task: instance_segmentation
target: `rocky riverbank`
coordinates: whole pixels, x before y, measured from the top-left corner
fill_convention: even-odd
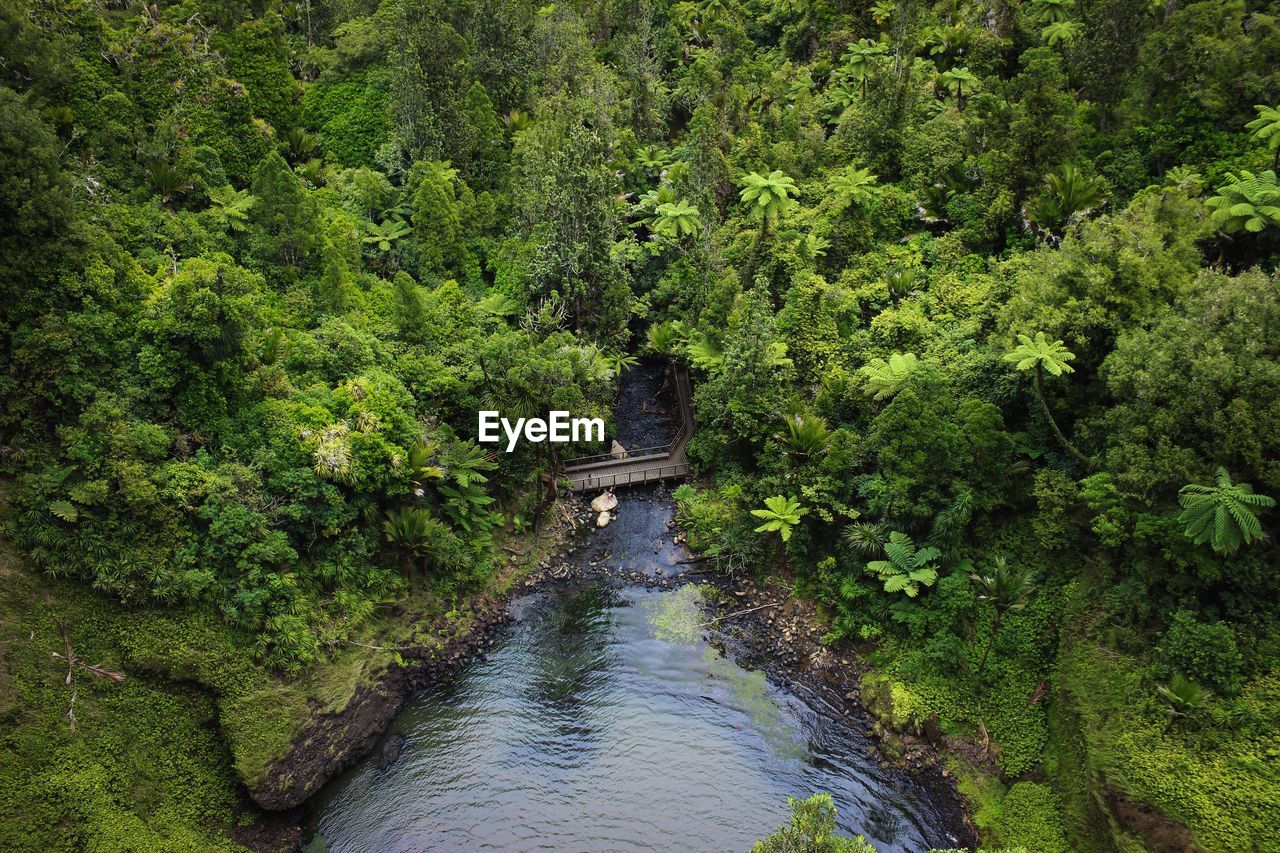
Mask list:
[[[510,565],[511,582],[504,593],[476,600],[470,630],[444,639],[438,647],[401,648],[402,664],[393,665],[378,682],[358,690],[343,710],[316,715],[295,740],[289,752],[271,766],[251,793],[256,803],[268,810],[295,809],[333,777],[371,753],[410,695],[454,675],[462,667],[486,654],[497,632],[512,618],[506,606],[512,597],[594,577],[661,588],[675,588],[691,582],[708,584],[718,592],[719,615],[707,629],[708,639],[746,666],[764,671],[774,682],[819,701],[886,748],[880,760],[908,768],[951,813],[952,825],[965,827],[967,837],[955,837],[955,847],[977,843],[953,781],[937,761],[929,731],[890,732],[867,708],[859,684],[863,672],[852,651],[837,652],[821,642],[823,630],[813,603],[790,595],[789,585],[777,577],[762,586],[744,575],[731,576],[710,570],[684,546],[684,536],[672,517],[655,525],[657,514],[633,512],[638,503],[670,502],[669,490],[660,486],[621,493],[611,528],[596,529],[597,513],[588,505],[593,495],[571,497],[560,504],[558,522],[529,566]],[[625,552],[614,543],[630,542]],[[644,529],[631,528],[642,517]]]

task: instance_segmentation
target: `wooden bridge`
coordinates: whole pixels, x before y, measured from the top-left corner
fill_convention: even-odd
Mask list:
[[[691,388],[687,368],[677,366],[674,371],[680,421],[675,437],[669,444],[650,448],[628,449],[624,458],[615,458],[609,453],[567,460],[561,474],[575,491],[617,488],[688,476],[690,469],[685,453],[685,446],[694,429]]]

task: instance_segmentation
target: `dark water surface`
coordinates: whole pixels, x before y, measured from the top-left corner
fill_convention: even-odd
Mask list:
[[[577,581],[513,601],[513,621],[485,661],[474,662],[446,684],[415,697],[391,728],[408,739],[399,760],[386,773],[378,769],[377,753],[328,785],[313,801],[312,828],[333,851],[506,850],[628,851],[637,850],[742,851],[788,818],[787,798],[825,790],[834,796],[844,832],[865,834],[883,851],[953,846],[954,812],[908,774],[876,765],[865,736],[821,702],[778,688],[759,672],[744,669],[703,640],[660,639],[659,616],[663,599],[678,593],[612,579]],[[670,538],[671,503],[660,491],[622,493],[617,522],[602,530],[584,533],[567,559],[628,571],[677,573],[680,552]]]

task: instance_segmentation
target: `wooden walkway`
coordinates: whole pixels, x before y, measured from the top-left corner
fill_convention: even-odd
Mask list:
[[[691,388],[687,371],[684,367],[677,367],[675,371],[676,387],[681,422],[674,439],[669,445],[630,451],[628,457],[615,460],[609,453],[569,460],[561,473],[574,491],[611,489],[684,477],[691,473],[685,452],[685,446],[694,429]]]

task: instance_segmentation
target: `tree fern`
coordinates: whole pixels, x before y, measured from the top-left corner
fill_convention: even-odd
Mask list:
[[[1262,142],[1274,151],[1272,170],[1280,169],[1280,108],[1274,106],[1260,105],[1255,105],[1255,109],[1258,113],[1258,117],[1247,123],[1246,128],[1252,131],[1253,138]]]
[[[752,515],[764,520],[763,524],[755,528],[755,532],[778,532],[783,542],[789,541],[794,527],[799,524],[802,518],[808,511],[794,497],[776,496],[765,499],[766,509],[751,510]]]
[[[1061,431],[1048,406],[1044,391],[1044,374],[1048,373],[1055,377],[1074,372],[1069,362],[1075,359],[1075,354],[1066,348],[1062,340],[1049,341],[1044,332],[1036,332],[1034,339],[1024,334],[1018,334],[1019,345],[1002,357],[1004,361],[1014,363],[1018,371],[1032,371],[1035,379],[1035,388],[1045,416],[1055,436],[1062,445],[1087,468],[1092,468],[1092,463]]]
[[[229,185],[210,188],[207,192],[215,211],[226,223],[228,228],[233,231],[238,232],[244,231],[248,225],[250,211],[257,200],[247,189],[238,191]]]
[[[1264,533],[1258,517],[1261,511],[1275,505],[1275,500],[1268,496],[1254,493],[1250,484],[1234,483],[1226,469],[1220,466],[1216,470],[1215,483],[1212,487],[1193,483],[1183,487],[1178,498],[1181,506],[1180,520],[1185,526],[1184,534],[1196,544],[1210,544],[1214,551],[1223,554],[1235,553],[1241,547],[1263,539]]]
[[[760,219],[764,222],[771,222],[795,204],[794,197],[800,193],[792,178],[779,170],[773,170],[766,177],[754,172],[745,175],[741,181],[742,188],[740,195],[741,201],[750,205],[751,217]]]
[[[862,207],[875,198],[877,191],[877,176],[868,169],[849,166],[828,180],[827,185],[835,200],[837,210],[843,210],[849,206]]]
[[[689,334],[685,343],[685,350],[691,364],[698,369],[709,371],[713,371],[719,368],[723,361],[723,352],[718,344],[706,333],[695,330]]]
[[[918,548],[906,533],[893,531],[884,546],[885,559],[867,562],[867,569],[884,583],[884,591],[894,593],[903,592],[910,598],[917,597],[922,587],[932,587],[939,577],[934,562],[941,556],[941,552],[933,547]]]
[[[918,360],[915,353],[893,353],[887,361],[877,357],[857,371],[864,378],[866,393],[872,395],[874,400],[882,400],[896,395],[904,386],[905,382],[918,366]]]
[[[1270,226],[1280,225],[1280,188],[1275,171],[1267,170],[1256,174],[1242,169],[1239,174],[1227,173],[1228,182],[1217,188],[1217,195],[1206,199],[1206,205],[1211,211],[1211,221],[1226,233],[1231,234],[1243,231],[1253,233],[1259,232]]]

